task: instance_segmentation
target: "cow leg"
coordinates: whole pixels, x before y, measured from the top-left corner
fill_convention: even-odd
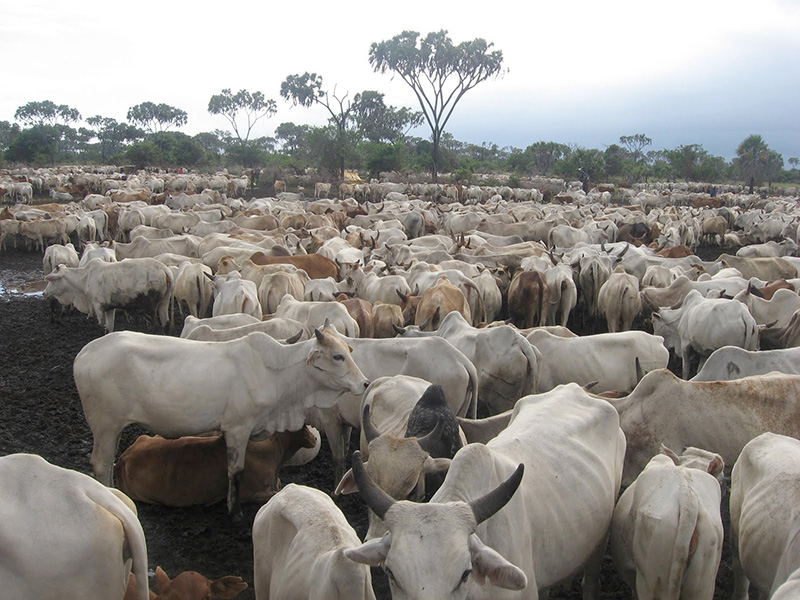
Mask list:
[[[603,540],[591,554],[584,565],[584,571],[582,583],[582,596],[583,600],[593,600],[599,597],[600,587],[600,575],[603,558],[605,554],[608,543],[608,533]]]
[[[104,311],[104,319],[105,327],[107,332],[114,332],[115,314],[115,309],[112,308]]]
[[[113,486],[113,463],[114,457],[121,433],[121,429],[109,430],[93,431],[93,447],[90,460],[95,477],[99,482],[108,487]]]
[[[251,432],[248,430],[237,429],[225,431],[224,435],[226,446],[228,483],[227,504],[228,512],[236,521],[242,517],[242,512],[239,497],[239,487],[241,475],[244,469],[245,455],[247,445]]]
[[[328,441],[334,465],[334,488],[344,475],[346,470],[346,459],[352,427],[343,421],[336,407],[332,409],[318,410],[321,426]]]
[[[749,592],[750,582],[744,572],[739,555],[738,542],[735,535],[731,534],[731,545],[732,567],[734,582],[734,590],[731,596],[732,600],[748,600],[749,596]]]

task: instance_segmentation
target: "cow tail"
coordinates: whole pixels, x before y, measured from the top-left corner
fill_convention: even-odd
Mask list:
[[[538,283],[539,290],[538,305],[538,316],[540,325],[544,325],[546,322],[546,315],[545,310],[546,306],[545,299],[545,289],[547,289],[547,284],[540,276]]]
[[[167,269],[165,273],[166,277],[167,289],[167,296],[169,303],[168,317],[170,327],[174,327],[174,281],[171,270]],[[164,324],[165,330],[167,324]]]
[[[526,359],[526,375],[524,384],[523,384],[520,397],[527,395],[536,393],[539,367],[538,361],[532,345],[526,339],[518,339],[523,336],[517,337],[518,346]]]
[[[477,408],[479,389],[479,380],[476,368],[470,360],[464,357],[464,365],[467,371],[469,379],[466,392],[465,405],[463,410],[459,412],[459,416],[465,416],[468,411],[471,419],[477,419]]]
[[[679,505],[678,523],[672,557],[670,563],[668,586],[668,597],[675,598],[680,597],[682,585],[690,557],[697,547],[698,539],[697,525],[699,512],[698,499],[694,492],[682,484],[683,498]]]
[[[197,313],[198,318],[203,318],[207,315],[201,313],[201,309],[204,303],[204,299],[205,293],[203,286],[203,282],[201,277],[197,277],[195,281],[196,281],[198,303],[196,307]]]
[[[132,561],[132,572],[136,577],[136,600],[149,600],[148,577],[148,562],[145,536],[141,525],[134,510],[130,508],[117,496],[109,490],[104,490],[100,494],[95,490],[91,489],[86,492],[88,498],[117,518],[121,522]],[[124,591],[127,582],[123,581],[120,585]]]

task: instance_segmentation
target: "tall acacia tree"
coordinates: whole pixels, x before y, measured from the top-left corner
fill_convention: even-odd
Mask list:
[[[394,71],[414,91],[432,133],[433,157],[432,178],[435,183],[438,179],[438,154],[442,134],[456,105],[465,94],[484,80],[498,76],[504,72],[502,50],[490,50],[494,45],[481,38],[454,45],[446,30],[439,30],[421,38],[419,32],[405,31],[391,39],[372,44],[369,53],[370,64],[376,72]]]
[[[255,124],[262,118],[268,118],[276,113],[277,109],[275,101],[271,99],[266,99],[263,93],[259,91],[252,93],[246,90],[241,90],[234,95],[227,87],[221,93],[211,97],[208,107],[208,113],[222,115],[229,121],[238,140],[243,144],[248,142],[251,131]],[[237,118],[241,112],[246,119],[246,127],[238,127]]]
[[[309,107],[316,103],[325,108],[330,115],[330,119],[336,130],[336,145],[338,150],[339,176],[344,178],[345,159],[347,140],[347,127],[356,106],[356,99],[348,100],[349,93],[339,96],[335,89],[331,92],[323,90],[323,78],[315,73],[306,72],[302,75],[290,75],[281,83],[280,96],[294,105]]]
[[[188,116],[186,112],[182,110],[163,103],[157,104],[149,101],[130,107],[127,114],[127,119],[132,122],[140,125],[153,135],[167,131],[171,126],[180,127],[186,125],[188,120]]]

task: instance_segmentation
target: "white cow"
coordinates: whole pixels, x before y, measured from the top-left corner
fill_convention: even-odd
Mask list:
[[[721,557],[723,538],[723,528],[720,511],[721,491],[717,478],[723,470],[723,460],[717,455],[709,453],[698,467],[681,466],[679,457],[668,451],[652,458],[640,475],[624,492],[617,503],[612,519],[609,546],[616,570],[639,599],[654,598],[677,600],[713,600],[715,580]],[[694,451],[690,459],[697,460],[698,449],[687,449]]]
[[[289,483],[258,511],[253,524],[254,587],[257,600],[273,600],[294,598],[312,600],[375,600],[368,567],[354,563],[345,557],[345,551],[360,546],[360,540],[340,510],[327,494],[309,487]]]
[[[516,400],[537,390],[536,383],[540,361],[530,343],[512,327],[506,326],[487,328],[476,328],[470,325],[458,311],[450,311],[435,332],[423,332],[416,326],[410,326],[402,330],[402,337],[423,337],[436,336],[445,339],[465,355],[475,366],[479,379],[479,400],[485,403],[493,415],[513,407]]]
[[[598,296],[598,310],[605,316],[609,333],[630,330],[634,319],[641,310],[641,300],[639,294],[639,280],[633,275],[628,275],[620,264],[611,274],[608,279],[601,287]]]
[[[302,301],[304,297],[305,285],[304,278],[296,273],[290,273],[282,271],[265,274],[258,285],[258,296],[264,313],[271,314],[276,311],[280,301],[287,293],[297,300]]]
[[[749,350],[758,350],[758,327],[756,321],[742,303],[726,299],[706,299],[695,289],[685,296],[682,307],[674,309],[662,309],[653,315],[654,334],[663,336],[666,347],[675,350],[682,360],[682,374],[685,379],[689,378],[691,371],[691,360],[694,355],[699,355],[699,371],[712,351],[727,345],[733,345]]]
[[[86,475],[50,464],[39,456],[30,454],[12,454],[0,458],[0,554],[0,579],[3,597],[19,599],[54,600],[82,600],[86,598],[123,600],[131,570],[137,577],[136,600],[148,600],[147,553],[144,533],[138,520],[134,503],[120,491],[107,488]]]
[[[213,285],[215,294],[212,311],[213,317],[237,313],[243,313],[260,319],[263,311],[258,298],[258,291],[256,285],[251,281],[243,279],[238,272],[234,271],[225,275],[218,275],[214,278]]]
[[[745,305],[753,316],[757,324],[762,325],[769,324],[776,328],[781,328],[787,325],[793,313],[800,309],[800,296],[794,290],[784,289],[777,289],[770,300],[759,297],[757,289],[749,285],[748,288],[735,295],[733,299],[737,300]]]
[[[190,315],[185,318],[183,328],[180,335],[181,338],[187,338],[195,328],[205,325],[214,330],[238,327],[251,324],[260,323],[262,319],[241,313],[225,315],[217,317],[211,317],[202,319],[194,317]]]
[[[713,352],[701,369],[692,379],[692,381],[724,381],[757,375],[761,375],[776,371],[788,374],[800,375],[800,348],[793,348],[773,350],[749,351],[733,346],[726,346]]]
[[[204,342],[130,332],[118,332],[90,342],[78,353],[73,366],[73,373],[86,418],[94,437],[91,461],[96,477],[106,485],[111,485],[113,460],[120,433],[127,424],[137,423],[154,433],[170,438],[216,430],[222,431],[228,450],[228,511],[239,512],[236,478],[243,468],[246,443],[252,436],[261,439],[278,431],[298,429],[304,424],[307,410],[334,407],[339,392],[362,393],[369,383],[351,357],[349,348],[331,328],[315,331],[314,339],[284,347],[264,333],[255,333],[226,343]]]
[[[732,470],[730,501],[731,539],[733,550],[734,591],[731,597],[737,600],[746,600],[751,583],[758,591],[760,598],[771,597],[793,572],[800,568],[800,522],[797,511],[797,499],[800,492],[800,440],[772,433],[765,433],[750,441],[744,448]]]
[[[43,259],[43,272],[45,276],[54,271],[58,265],[62,264],[68,267],[74,268],[79,266],[80,260],[76,251],[72,243],[65,244],[67,245],[54,244],[46,248]]]
[[[614,391],[626,392],[634,389],[642,374],[666,367],[669,359],[669,353],[664,346],[662,337],[654,336],[642,331],[632,331],[575,337],[560,337],[540,328],[528,334],[527,339],[541,354],[538,388],[540,392],[549,390],[561,384],[575,382],[581,385],[598,382],[591,390],[595,392]],[[637,359],[642,373],[637,372]]]
[[[607,400],[619,411],[621,425],[626,434],[628,446],[625,458],[624,485],[630,484],[654,455],[658,453],[662,444],[671,447],[694,447],[703,448],[721,455],[726,465],[733,465],[746,443],[767,430],[800,438],[800,376],[774,373],[729,381],[705,382],[684,381],[665,368],[646,374],[631,394],[624,398]]]
[[[293,319],[277,317],[273,317],[263,321],[226,328],[212,328],[212,326],[202,324],[203,319],[198,326],[192,328],[183,338],[202,341],[227,341],[245,336],[255,331],[260,331],[279,341],[288,340],[292,342],[305,340],[310,338],[312,329]]]
[[[182,264],[175,278],[174,296],[178,309],[182,314],[182,304],[186,305],[191,316],[198,318],[204,318],[208,313],[208,309],[213,299],[213,289],[211,281],[212,270],[201,263],[194,263],[186,261]]]
[[[312,328],[322,326],[326,319],[342,334],[351,337],[358,337],[360,333],[358,324],[350,315],[343,304],[336,302],[321,302],[299,301],[290,294],[285,294],[281,299],[273,316],[294,319]]]
[[[584,597],[593,597],[621,475],[625,445],[617,413],[602,400],[593,398],[574,383],[545,394],[525,397],[517,402],[509,426],[488,444],[470,444],[457,452],[441,488],[426,505],[394,500],[368,479],[359,454],[354,457],[354,472],[361,495],[390,530],[383,536],[345,554],[357,562],[383,567],[388,574],[393,598],[425,600],[462,599],[536,599],[552,586],[585,568]],[[488,579],[495,587],[474,585],[473,578],[479,585]]]
[[[151,308],[163,328],[170,322],[169,309],[172,299],[174,280],[169,268],[152,258],[128,259],[118,262],[107,262],[97,259],[90,261],[85,267],[71,268],[62,266],[45,277],[48,284],[44,291],[44,298],[54,298],[64,305],[72,305],[81,312],[95,317],[110,332],[114,330],[116,309]]]
[[[103,246],[99,246],[90,243],[85,245],[83,249],[83,253],[80,259],[78,266],[83,267],[87,265],[93,259],[97,258],[105,262],[115,262],[117,261],[115,252],[113,247]]]

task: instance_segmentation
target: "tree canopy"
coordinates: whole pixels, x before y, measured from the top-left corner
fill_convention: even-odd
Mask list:
[[[128,120],[140,125],[151,134],[154,134],[166,131],[172,127],[180,127],[186,125],[188,120],[188,116],[186,112],[182,110],[163,103],[157,104],[147,101],[129,108],[127,115]]]
[[[264,93],[257,91],[252,93],[243,89],[234,94],[227,87],[219,94],[212,96],[209,101],[208,112],[212,114],[224,116],[230,123],[236,136],[240,142],[247,142],[253,127],[260,119],[270,117],[276,113],[277,106],[274,100],[265,98]],[[246,123],[240,127],[237,120],[241,114],[245,117]]]
[[[391,39],[370,45],[369,58],[370,64],[376,72],[394,71],[413,90],[432,133],[433,147],[432,179],[435,183],[438,178],[438,152],[442,134],[457,104],[466,93],[483,81],[502,74],[503,53],[498,50],[491,51],[493,45],[480,38],[455,45],[444,29],[421,38],[419,32],[405,31]]]
[[[29,102],[18,108],[15,113],[15,120],[20,121],[26,126],[66,124],[78,121],[82,118],[79,111],[64,104],[58,106],[50,100]]]

